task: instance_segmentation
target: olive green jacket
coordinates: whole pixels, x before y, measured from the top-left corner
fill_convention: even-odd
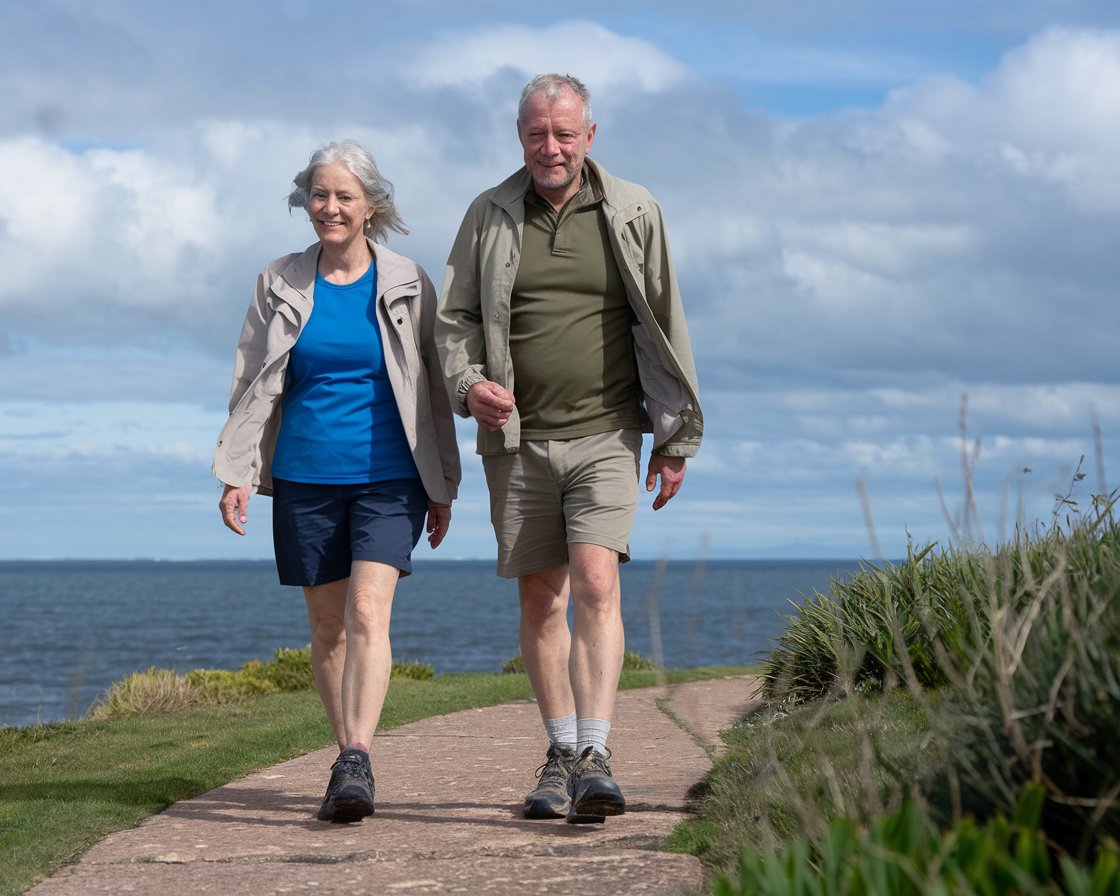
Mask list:
[[[585,162],[590,177],[601,188],[612,248],[636,321],[632,328],[636,358],[644,397],[645,431],[653,433],[653,453],[669,456],[694,457],[702,440],[703,424],[696,373],[681,299],[660,208],[644,187],[615,178],[589,157]],[[453,407],[461,416],[470,416],[465,403],[466,393],[475,382],[492,380],[516,395],[508,341],[511,298],[520,255],[524,221],[524,197],[532,181],[524,167],[502,183],[478,196],[468,208],[448,259],[439,300],[435,334]],[[506,426],[494,433],[478,427],[477,450],[482,456],[517,452],[520,441],[520,421],[515,408]]]

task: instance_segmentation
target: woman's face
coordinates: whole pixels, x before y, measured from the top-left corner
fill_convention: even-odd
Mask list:
[[[318,167],[312,176],[307,209],[316,233],[324,245],[344,250],[360,239],[364,239],[364,227],[375,211],[367,201],[361,182],[342,162],[335,162]]]

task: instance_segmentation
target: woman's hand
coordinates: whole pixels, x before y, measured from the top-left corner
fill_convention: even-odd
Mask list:
[[[247,511],[250,495],[250,489],[246,486],[233,486],[226,484],[219,505],[223,523],[238,535],[245,535],[244,525],[247,521]]]
[[[428,533],[428,540],[432,549],[438,547],[447,533],[451,519],[451,506],[429,503],[426,528]]]

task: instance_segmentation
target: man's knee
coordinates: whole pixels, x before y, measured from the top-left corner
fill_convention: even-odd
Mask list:
[[[519,595],[523,620],[532,625],[543,625],[561,618],[566,622],[568,602],[568,577],[566,567],[559,567],[519,577],[518,582]]]
[[[591,594],[603,594],[619,591],[619,553],[612,548],[590,543],[574,543],[569,546],[571,587],[574,595],[577,591]]]

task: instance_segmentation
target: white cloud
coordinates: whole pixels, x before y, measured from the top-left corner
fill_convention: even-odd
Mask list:
[[[459,31],[442,35],[423,50],[415,62],[414,71],[418,83],[429,87],[476,88],[495,75],[508,71],[516,72],[521,83],[537,74],[552,71],[577,74],[586,84],[592,85],[593,101],[597,92],[659,91],[685,79],[688,73],[683,65],[647,41],[622,35],[590,21],[569,21],[541,28],[521,26],[483,26],[468,32]]]
[[[343,82],[275,53],[315,15],[334,25],[369,11],[346,2],[328,11],[294,4],[275,16],[240,6],[213,48],[206,17],[190,18],[170,55],[96,66],[98,47],[155,46],[163,24],[152,8],[120,0],[97,22],[99,42],[84,49],[82,75],[55,67],[47,80],[13,80],[12,109],[0,112],[0,164],[11,174],[0,186],[0,327],[0,465],[13,509],[0,512],[27,554],[34,537],[19,531],[20,512],[76,545],[104,502],[137,534],[126,552],[170,555],[156,508],[132,517],[147,495],[185,511],[176,521],[198,533],[180,543],[216,556],[269,551],[262,518],[250,543],[225,538],[217,524],[208,454],[224,413],[232,349],[255,274],[267,260],[311,241],[310,226],[284,206],[291,176],[323,140],[354,137],[374,151],[414,233],[391,244],[421,261],[436,281],[466,202],[521,163],[512,123],[522,81],[539,70],[571,71],[589,82],[600,125],[595,154],[615,173],[648,185],[665,209],[700,371],[708,434],[680,499],[654,516],[644,500],[633,543],[647,557],[666,545],[688,556],[706,543],[715,554],[843,555],[868,543],[854,480],[864,477],[884,545],[911,530],[920,540],[945,530],[935,482],[950,490],[960,477],[959,400],[967,393],[969,438],[981,440],[980,494],[996,508],[1014,470],[1032,508],[1044,515],[1064,472],[1086,453],[1095,472],[1093,420],[1099,421],[1108,472],[1120,441],[1120,373],[1114,361],[1119,273],[1120,31],[1047,28],[1008,52],[984,76],[935,66],[887,43],[825,51],[787,36],[780,45],[743,25],[750,13],[702,19],[663,3],[654,29],[647,14],[544,24],[499,10],[458,12],[436,32],[389,17],[373,34],[373,47]],[[769,114],[736,94],[740,79],[765,80],[767,71],[798,89],[912,80],[879,105],[790,117]],[[485,491],[469,424],[459,423],[466,475],[451,545],[455,554],[492,555]],[[759,49],[718,77],[696,62],[705,52],[672,30],[682,20],[698,35]],[[69,79],[67,115],[16,120]],[[382,62],[406,48],[407,67]],[[203,68],[191,48],[215,49]],[[75,523],[64,536],[60,522],[74,506]],[[140,64],[153,69],[149,83],[133,76]]]
[[[823,116],[801,122],[768,122],[768,137],[740,139],[742,153],[729,169],[717,140],[741,137],[734,127],[707,125],[677,135],[679,156],[690,159],[687,178],[668,178],[661,187],[684,280],[696,291],[704,311],[692,328],[716,355],[741,358],[762,376],[776,364],[831,378],[837,370],[874,375],[944,372],[968,380],[1115,380],[1116,368],[1105,361],[1120,320],[1114,285],[1120,277],[1115,246],[1120,239],[1120,90],[1120,32],[1052,29],[1006,55],[995,71],[976,87],[949,77],[930,78],[897,93],[880,109]],[[731,361],[718,369],[721,378],[735,375]]]
[[[1114,163],[1120,144],[1120,63],[1120,31],[1055,28],[1046,29],[1021,46],[1007,53],[996,71],[975,90],[948,78],[937,78],[897,92],[886,108],[887,114],[908,122],[919,121],[927,134],[937,135],[937,146],[952,145],[962,160],[972,157],[985,161],[998,176],[1001,168],[1027,187],[1032,182],[1056,185],[1080,211],[1114,214],[1120,207],[1120,175]]]

